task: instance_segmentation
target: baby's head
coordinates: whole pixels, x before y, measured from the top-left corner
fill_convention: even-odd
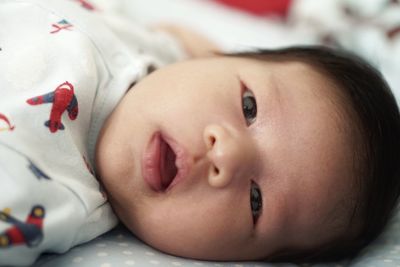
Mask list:
[[[321,47],[295,47],[278,50],[267,50],[191,60],[171,65],[156,71],[135,85],[125,96],[105,123],[97,144],[96,159],[97,170],[114,210],[125,225],[142,240],[164,252],[191,258],[217,260],[240,260],[296,258],[308,256],[318,260],[347,255],[357,251],[377,236],[387,221],[399,195],[400,116],[396,103],[387,85],[377,71],[360,59],[348,54]]]

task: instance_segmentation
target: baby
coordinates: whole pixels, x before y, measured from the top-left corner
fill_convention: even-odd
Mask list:
[[[178,63],[158,70],[130,89],[105,123],[97,143],[96,160],[97,169],[115,211],[128,228],[146,242],[166,252],[191,258],[221,260],[284,259],[305,257],[324,260],[352,254],[374,238],[382,229],[399,195],[399,150],[400,120],[397,105],[386,84],[375,70],[362,60],[346,53],[319,47],[294,47],[277,50],[268,50],[213,57]]]
[[[145,242],[167,253],[191,258],[214,260],[293,260],[304,259],[323,260],[352,255],[376,237],[385,225],[396,203],[399,193],[400,116],[396,103],[386,83],[375,69],[353,55],[323,47],[298,47],[217,55],[181,60],[187,57],[204,55],[212,45],[200,37],[174,27],[161,27],[170,34],[148,31],[118,17],[105,15],[86,1],[25,0],[21,1],[4,0],[0,6],[0,123],[0,178],[0,265],[29,265],[43,252],[63,252],[75,245],[88,241],[112,228],[117,221],[110,208],[131,231]]]

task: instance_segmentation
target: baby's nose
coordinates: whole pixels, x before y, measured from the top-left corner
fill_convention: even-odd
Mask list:
[[[212,187],[221,188],[227,186],[237,177],[242,177],[250,174],[253,163],[255,150],[250,141],[246,136],[229,130],[222,125],[212,124],[205,128],[203,137],[207,148],[207,156],[211,163],[209,168],[208,177],[208,182]]]

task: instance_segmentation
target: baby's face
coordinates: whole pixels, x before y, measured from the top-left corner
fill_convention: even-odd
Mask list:
[[[341,120],[334,85],[309,66],[297,62],[275,63],[243,58],[217,57],[179,63],[154,72],[136,85],[127,93],[105,124],[98,142],[96,157],[97,169],[112,204],[119,217],[137,236],[158,249],[181,256],[203,259],[224,260],[243,260],[263,258],[286,248],[310,248],[329,240],[337,234],[337,223],[345,220],[344,206],[350,192],[351,176],[351,152],[345,124]]]

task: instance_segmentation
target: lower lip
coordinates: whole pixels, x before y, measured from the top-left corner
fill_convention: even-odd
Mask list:
[[[143,155],[142,160],[142,174],[143,178],[148,185],[155,191],[163,191],[161,172],[160,168],[161,156],[161,146],[163,142],[162,139],[165,140],[175,153],[176,157],[175,164],[177,167],[177,173],[173,180],[165,190],[168,191],[182,180],[188,173],[188,162],[187,158],[186,153],[175,141],[166,136],[162,136],[160,132],[156,132],[152,137]]]
[[[143,155],[142,162],[142,174],[144,179],[151,188],[156,191],[161,191],[162,187],[161,180],[160,166],[161,154],[161,137],[160,133],[155,133],[152,137]]]

